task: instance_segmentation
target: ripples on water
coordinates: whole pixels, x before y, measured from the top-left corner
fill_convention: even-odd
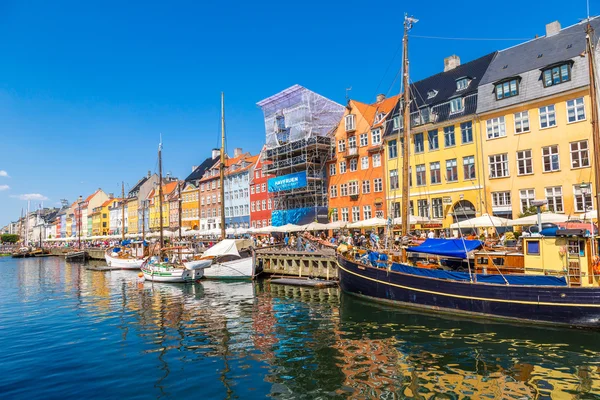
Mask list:
[[[386,308],[340,294],[337,289],[316,290],[246,282],[211,282],[189,285],[138,283],[136,271],[98,272],[54,258],[12,260],[3,257],[0,263],[3,278],[0,282],[0,391],[2,398],[265,398],[313,398],[450,399],[474,398],[539,399],[573,399],[600,398],[600,335],[594,332],[548,329],[443,318]]]

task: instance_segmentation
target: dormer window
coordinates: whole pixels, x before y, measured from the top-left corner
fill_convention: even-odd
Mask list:
[[[345,117],[345,129],[348,133],[348,131],[353,131],[356,129],[355,126],[355,115],[351,114],[350,114]]]
[[[462,96],[451,100],[450,101],[450,110],[451,114],[461,112],[464,110],[464,105]]]
[[[506,80],[499,82],[495,84],[496,99],[499,100],[506,98],[511,97],[518,95],[518,90],[519,78],[510,78]]]
[[[467,89],[470,83],[470,79],[465,77],[464,78],[460,78],[457,80],[456,81],[457,91],[461,91]]]
[[[396,116],[392,118],[393,126],[393,130],[397,130],[403,127],[403,119],[400,118],[400,116]]]
[[[433,89],[427,92],[427,99],[431,99],[435,97],[438,93],[438,91]]]
[[[548,87],[563,83],[571,80],[571,66],[568,62],[560,65],[556,65],[543,70],[542,72],[543,80],[544,87]]]
[[[376,114],[374,123],[376,124],[378,123],[384,118],[385,114],[381,112]]]

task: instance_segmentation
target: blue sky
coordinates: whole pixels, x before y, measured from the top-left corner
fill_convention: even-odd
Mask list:
[[[156,149],[160,132],[164,142],[164,170],[183,178],[219,144],[219,92],[225,91],[228,148],[241,147],[256,154],[264,141],[263,119],[256,102],[297,83],[343,104],[347,88],[352,86],[351,97],[364,102],[373,102],[377,93],[396,94],[400,87],[395,79],[401,60],[402,17],[405,10],[420,20],[413,30],[414,35],[467,38],[529,38],[544,34],[545,24],[558,19],[564,28],[586,17],[586,1],[578,0],[565,7],[564,2],[552,1],[539,2],[507,1],[491,4],[469,0],[460,2],[332,1],[275,2],[121,1],[35,1],[1,0],[0,9],[0,226],[18,217],[27,198],[44,199],[44,205],[54,205],[62,198],[72,201],[79,195],[86,196],[99,187],[118,194],[122,179],[130,187],[148,170],[157,171]],[[410,43],[411,75],[415,81],[441,71],[444,57],[456,53],[464,62],[520,42],[512,40],[441,40],[414,37]],[[599,12],[597,4],[591,3],[591,14]]]

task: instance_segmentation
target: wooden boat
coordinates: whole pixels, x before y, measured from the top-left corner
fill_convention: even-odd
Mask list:
[[[147,255],[144,245],[144,242],[124,241],[123,240],[122,245],[108,248],[105,252],[105,259],[108,266],[112,268],[127,269],[135,270],[140,269]]]
[[[201,260],[209,263],[204,271],[204,277],[208,279],[251,279],[256,275],[255,266],[255,254],[253,249],[251,240],[233,239],[225,239],[205,251]]]
[[[89,259],[89,255],[86,251],[80,250],[77,250],[66,253],[65,258],[65,260],[70,261],[85,261]]]
[[[600,259],[593,253],[598,247],[598,241],[588,232],[579,229],[556,230],[556,236],[534,236],[523,238],[523,252],[498,252],[480,251],[482,243],[476,240],[454,239],[428,239],[418,246],[405,248],[400,255],[367,251],[343,245],[338,248],[339,280],[341,289],[345,292],[374,301],[450,314],[463,314],[475,317],[505,319],[543,324],[600,329]],[[448,271],[429,264],[427,268],[411,265],[405,255],[410,252],[464,260],[475,254],[475,272],[467,262],[468,272]],[[406,237],[409,224],[408,162],[410,146],[403,146],[403,173],[402,236]],[[407,48],[408,32],[415,20],[405,17],[404,44],[404,104],[410,105],[409,93]],[[407,106],[404,112],[404,143],[409,143],[410,128],[409,111]],[[590,97],[595,100],[595,74],[590,56]],[[596,111],[592,112],[594,139],[597,144],[599,139]],[[588,54],[595,54],[590,38],[594,36],[588,31]],[[593,110],[597,110],[597,103],[593,101]],[[599,156],[595,154],[597,164]]]

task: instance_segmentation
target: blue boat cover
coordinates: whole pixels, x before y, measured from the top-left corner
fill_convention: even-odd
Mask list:
[[[430,254],[466,259],[467,257],[467,253],[481,247],[482,246],[482,242],[478,240],[452,239],[426,239],[421,245],[407,248],[407,252],[414,252]]]
[[[131,240],[123,240],[121,243],[122,246],[125,246],[130,244],[131,242]]]
[[[496,284],[500,284],[505,285],[507,280],[510,285],[545,286],[567,286],[566,278],[562,277],[541,275],[504,275],[504,279],[501,275],[476,274],[474,281],[479,283]],[[430,269],[414,267],[402,264],[393,263],[391,267],[392,271],[400,272],[412,275],[425,277],[458,281],[471,281],[468,272],[459,272]]]

